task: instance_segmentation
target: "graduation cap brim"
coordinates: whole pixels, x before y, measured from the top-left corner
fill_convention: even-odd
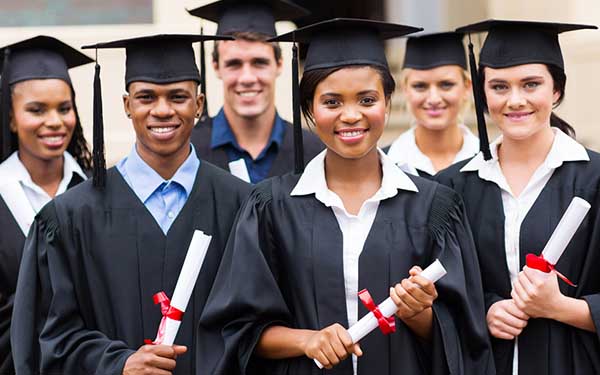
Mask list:
[[[275,21],[292,20],[308,15],[310,12],[306,9],[289,1],[283,0],[271,0],[248,2],[230,1],[224,0],[226,1],[218,1],[199,7],[192,9],[186,9],[190,15],[202,18],[214,22],[218,23],[223,15],[228,9],[237,5],[250,5],[254,3],[261,5],[263,4],[269,6],[272,10],[273,16]]]
[[[288,42],[309,43],[313,40],[315,36],[325,31],[329,31],[339,29],[348,29],[352,28],[359,29],[369,29],[377,33],[379,38],[383,40],[402,36],[424,30],[422,28],[363,19],[345,18],[337,18],[328,20],[309,25],[275,37],[268,40],[270,42]]]
[[[144,43],[165,42],[185,42],[192,43],[213,40],[233,40],[234,37],[222,35],[212,35],[200,34],[196,35],[184,34],[159,34],[155,35],[130,38],[107,42],[103,42],[89,45],[82,46],[81,49],[101,49],[122,48],[126,48],[139,45],[143,45]]]
[[[421,33],[414,35],[410,35],[407,40],[403,68],[409,68],[421,70],[427,70],[441,66],[452,65],[458,65],[467,71],[467,62],[466,53],[463,42],[465,34],[460,32],[450,31],[448,32],[426,33]]]
[[[584,29],[597,29],[598,27],[594,25],[562,23],[534,21],[509,20],[501,20],[491,19],[481,22],[475,23],[457,28],[455,32],[464,33],[468,33],[487,32],[491,29],[499,27],[509,27],[514,28],[547,30],[558,34],[566,32]]]
[[[35,37],[14,43],[0,48],[0,61],[4,60],[5,51],[10,50],[12,55],[24,50],[43,49],[53,51],[61,55],[64,59],[68,69],[87,64],[94,61],[92,58],[80,52],[76,49],[57,39],[52,37],[40,35]]]

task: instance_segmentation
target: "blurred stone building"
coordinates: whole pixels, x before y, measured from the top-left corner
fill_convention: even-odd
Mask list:
[[[101,2],[90,0],[54,0],[50,1],[24,0],[13,1],[3,0],[0,9],[0,45],[6,44],[40,34],[55,36],[74,46],[137,36],[162,33],[198,33],[202,25],[206,33],[214,33],[217,25],[188,15],[185,9],[202,5],[213,0],[105,0]],[[461,25],[489,18],[502,18],[587,23],[600,25],[600,3],[596,0],[529,0],[525,2],[518,0],[368,0],[295,0],[315,12],[311,18],[299,20],[300,25],[335,16],[362,17],[381,19],[423,27],[430,32],[449,30]],[[600,94],[593,91],[600,86],[600,74],[596,71],[600,66],[600,31],[582,31],[561,37],[568,78],[566,99],[556,112],[575,127],[580,141],[593,149],[600,150],[600,132],[596,127],[596,109],[600,109],[596,101]],[[124,90],[124,52],[120,50],[101,50],[97,55],[102,68],[102,81],[107,161],[111,165],[128,153],[134,141],[133,129],[123,110],[122,97]],[[88,139],[91,143],[93,64],[75,69],[71,72],[77,94],[77,103]],[[404,109],[401,94],[397,90],[393,105],[393,114],[381,144],[388,143],[410,125],[411,119]],[[291,67],[287,64],[278,82],[276,99],[279,112],[284,118],[291,119]],[[222,104],[222,88],[210,65],[211,43],[207,43],[207,77],[209,112],[213,116]],[[400,39],[388,43],[388,57],[394,73],[399,73],[403,52],[404,41]],[[292,28],[292,24],[283,22],[277,25],[278,32],[286,32]],[[289,63],[292,49],[284,44],[284,62]],[[466,123],[474,127],[473,114],[466,114]],[[489,124],[490,133],[494,134],[494,124]],[[95,57],[94,51],[88,51],[89,56]]]

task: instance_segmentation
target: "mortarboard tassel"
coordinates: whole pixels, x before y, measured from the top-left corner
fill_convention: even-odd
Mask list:
[[[205,42],[202,40],[200,43],[200,72],[201,88],[201,92],[204,96],[204,105],[202,113],[200,118],[200,122],[204,122],[208,114],[208,105],[206,93],[207,92],[206,81],[206,72],[205,49]],[[203,32],[203,27],[201,27],[200,35],[204,35]]]
[[[94,88],[93,101],[93,185],[97,188],[105,188],[106,172],[106,167],[104,151],[103,118],[100,72],[100,66],[97,61],[97,55],[96,57],[96,61],[93,88]]]
[[[292,50],[293,54],[292,61],[292,91],[293,113],[294,154],[295,168],[295,173],[299,174],[303,172],[304,168],[303,139],[299,97],[299,84],[298,61],[298,48],[296,43],[294,42]]]
[[[479,80],[478,72],[470,34],[469,35],[469,42],[468,46],[469,54],[469,63],[472,82],[472,87],[474,98],[478,130],[480,146],[480,150],[483,154],[484,160],[490,160],[491,156],[484,112],[483,88]]]
[[[4,54],[2,74],[0,78],[1,82],[1,93],[0,91],[1,109],[2,113],[1,116],[0,143],[0,162],[4,161],[9,155],[11,151],[11,143],[10,118],[10,92],[8,71],[9,67],[9,63],[10,49],[6,49]]]

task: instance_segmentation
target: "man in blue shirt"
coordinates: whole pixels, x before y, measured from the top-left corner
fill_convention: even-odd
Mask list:
[[[240,2],[218,1],[190,11],[192,14],[218,23],[218,34],[234,36],[235,40],[216,42],[212,57],[213,67],[223,84],[224,96],[224,105],[216,116],[197,123],[192,134],[192,142],[201,158],[218,166],[249,182],[256,183],[266,178],[291,172],[294,168],[294,153],[292,125],[279,117],[275,107],[275,83],[281,72],[282,66],[281,49],[278,44],[265,41],[276,34],[274,21],[295,18],[306,14],[305,10],[287,1],[258,1]],[[308,131],[303,130],[304,160],[310,160],[323,149],[323,145],[315,135]]]
[[[194,35],[159,35],[97,44],[91,48],[126,48],[126,61],[124,107],[136,133],[136,142],[128,156],[108,171],[95,160],[93,181],[85,182],[46,205],[36,217],[24,249],[22,266],[15,299],[13,347],[16,373],[88,374],[196,374],[196,353],[197,345],[210,345],[197,336],[196,328],[210,290],[238,209],[251,187],[223,170],[199,159],[189,139],[196,118],[202,113],[204,95],[197,93],[200,80],[191,43],[211,37]],[[162,291],[172,298],[193,234],[197,229],[212,238],[185,312],[176,311],[153,304],[153,295]],[[156,336],[163,316],[182,321],[173,345],[144,345],[145,340]],[[95,142],[102,137],[98,110],[101,106],[95,105]],[[95,85],[95,104],[99,98],[99,85]],[[94,148],[95,157],[102,156],[102,149]]]

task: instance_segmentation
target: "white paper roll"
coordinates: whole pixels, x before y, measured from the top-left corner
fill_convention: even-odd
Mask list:
[[[378,323],[377,319],[372,312],[369,312],[355,324],[347,330],[352,339],[353,343],[357,343],[363,338],[378,327]],[[434,283],[444,276],[447,272],[439,260],[437,258],[432,264],[422,271],[421,275]],[[397,312],[398,308],[390,296],[378,306],[378,307],[384,317],[388,318],[392,316]],[[318,360],[314,359],[315,364],[322,369],[322,365]]]
[[[583,199],[578,197],[574,197],[561,219],[542,252],[544,259],[554,266],[558,261],[591,207],[589,203]]]
[[[185,313],[188,303],[192,293],[211,241],[211,236],[205,235],[201,230],[195,230],[186,255],[171,301],[171,306]],[[165,329],[163,339],[159,344],[168,345],[173,345],[181,322],[166,318]]]

